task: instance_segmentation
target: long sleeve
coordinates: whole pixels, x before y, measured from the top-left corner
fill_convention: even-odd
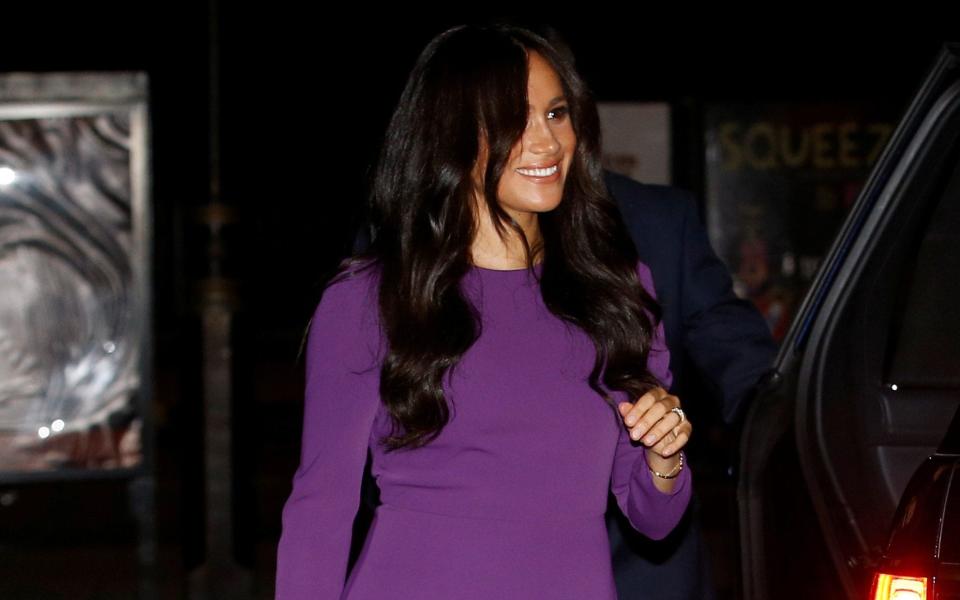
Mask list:
[[[723,417],[727,423],[735,422],[742,411],[745,397],[750,390],[771,367],[776,357],[777,345],[762,315],[750,301],[737,297],[732,289],[732,280],[726,266],[715,253],[710,243],[705,229],[699,219],[693,195],[687,191],[683,202],[684,214],[681,249],[682,257],[679,297],[683,321],[683,347],[693,362],[712,384],[721,402]]]
[[[626,426],[621,422],[611,479],[611,490],[622,512],[637,531],[652,539],[663,539],[678,524],[690,501],[692,492],[691,471],[684,452],[684,467],[675,480],[674,489],[669,493],[661,492],[653,482],[654,475],[649,471],[644,454],[646,450],[641,441],[634,442],[629,436]],[[666,345],[662,321],[656,327],[654,340],[648,358],[648,367],[652,374],[660,380],[663,388],[669,389],[672,382],[672,375],[669,369],[669,352]],[[649,269],[643,262],[638,262],[638,274],[645,289],[656,298],[652,277]]]
[[[276,600],[337,600],[341,595],[345,580],[354,519],[359,505],[360,486],[372,427],[379,401],[377,382],[379,371],[373,367],[376,330],[370,317],[371,305],[365,276],[357,276],[328,285],[312,317],[306,345],[305,396],[300,464],[293,477],[292,490],[282,510],[282,531],[277,553]]]

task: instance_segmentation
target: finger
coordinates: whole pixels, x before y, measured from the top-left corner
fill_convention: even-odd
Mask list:
[[[631,436],[634,440],[638,440],[649,432],[654,425],[664,417],[668,409],[663,401],[658,401],[651,406],[640,418],[636,425],[631,428]]]
[[[678,437],[665,445],[664,451],[672,453],[677,451],[684,447],[690,439],[693,431],[693,425],[690,424],[690,421],[685,421],[673,430],[673,434]]]
[[[662,436],[653,446],[649,446],[650,450],[663,457],[667,457],[667,447],[677,439],[675,433],[671,431]]]
[[[657,399],[655,394],[655,390],[651,390],[641,396],[634,404],[624,403],[629,404],[630,408],[624,416],[624,422],[629,427],[634,425],[651,406],[653,406]]]
[[[689,421],[685,421],[674,429],[670,434],[665,435],[662,441],[662,456],[666,457],[681,449],[689,441],[692,430],[692,426]]]
[[[689,440],[689,434],[685,431],[680,431],[674,440],[666,444],[661,454],[664,458],[669,457],[683,448]]]
[[[680,424],[680,417],[674,412],[667,412],[667,408],[661,408],[659,412],[661,416],[653,425],[643,438],[643,443],[649,447],[655,444]]]
[[[666,392],[661,388],[655,388],[663,392],[662,396],[644,412],[640,414],[638,419],[634,428],[637,429],[637,435],[631,435],[635,440],[647,433],[650,428],[668,411],[672,409],[675,405],[679,405],[679,398]],[[629,425],[629,417],[625,421]]]

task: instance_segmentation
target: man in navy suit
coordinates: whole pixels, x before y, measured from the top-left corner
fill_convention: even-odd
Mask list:
[[[693,193],[669,186],[643,183],[605,170],[605,181],[620,210],[642,261],[651,269],[657,297],[663,308],[663,321],[674,381],[669,391],[682,399],[690,414],[695,399],[702,403],[704,399],[686,396],[685,362],[696,368],[709,391],[708,402],[716,402],[723,421],[736,426],[744,414],[749,393],[772,365],[777,349],[767,324],[752,303],[734,295],[729,271],[711,248]],[[696,492],[682,521],[664,540],[650,541],[634,530],[620,513],[610,495],[607,521],[616,583],[620,600],[711,600],[716,597],[699,522],[699,499]],[[363,497],[370,507],[376,506],[377,489],[368,475],[364,476]],[[368,233],[362,225],[354,242],[354,252],[364,249],[368,241]]]
[[[751,390],[771,368],[778,348],[764,319],[751,302],[735,296],[727,267],[714,253],[699,215],[694,194],[671,186],[641,183],[607,170],[605,177],[607,187],[616,201],[642,261],[650,267],[658,299],[663,308],[663,320],[673,381],[670,391],[690,406],[693,400],[715,402],[726,425],[738,426],[743,417]],[[700,499],[695,492],[685,517],[666,539],[651,543],[633,530],[617,510],[608,510],[607,516],[616,585],[620,600],[656,599],[661,600],[711,600],[716,597],[699,521]],[[691,380],[685,377],[685,366],[694,366],[710,398],[699,398],[685,394]]]

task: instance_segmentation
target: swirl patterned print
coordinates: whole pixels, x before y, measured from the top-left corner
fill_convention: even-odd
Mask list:
[[[38,470],[68,466],[133,467],[141,460],[140,420],[131,409],[140,383],[139,367],[142,308],[136,294],[139,214],[135,213],[131,164],[134,160],[130,115],[121,111],[95,115],[53,118],[0,120],[0,152],[3,175],[0,185],[0,300],[0,440],[0,470]]]

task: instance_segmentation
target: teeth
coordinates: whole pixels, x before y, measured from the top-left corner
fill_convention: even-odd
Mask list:
[[[521,174],[533,176],[542,177],[551,175],[558,170],[558,165],[551,166],[553,167],[542,169],[521,169],[519,168],[515,170]]]

